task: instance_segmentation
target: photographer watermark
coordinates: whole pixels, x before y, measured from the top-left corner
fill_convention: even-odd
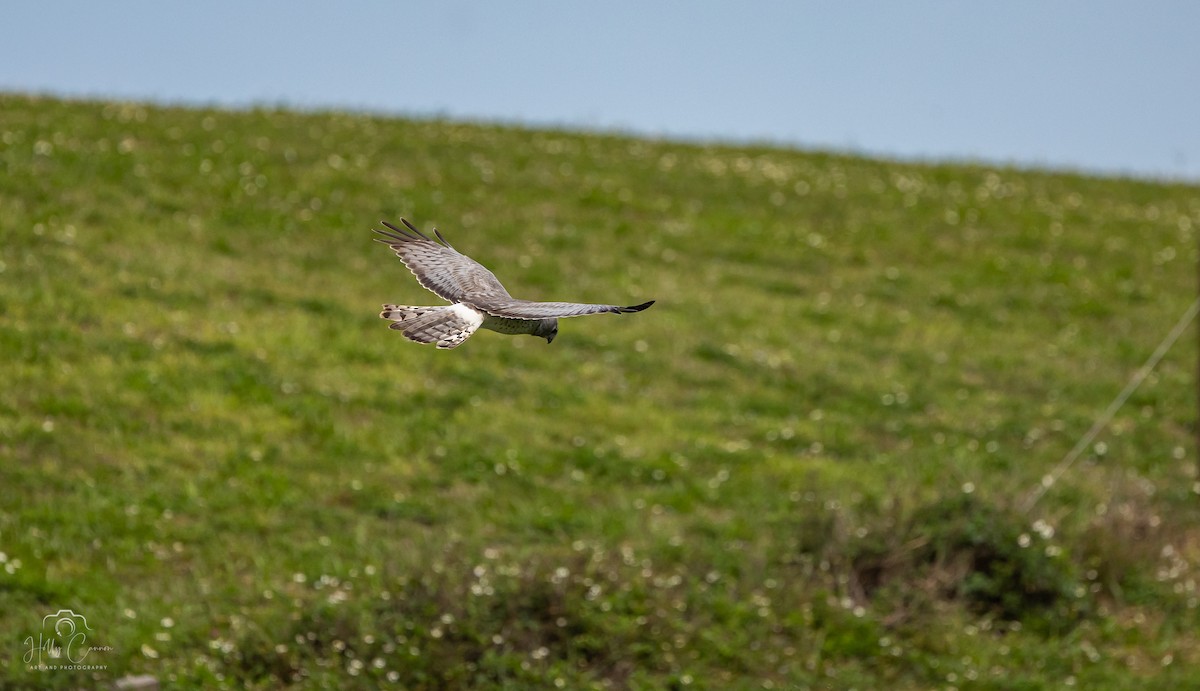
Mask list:
[[[31,669],[43,671],[68,670],[106,670],[108,665],[102,663],[102,653],[112,651],[112,647],[91,645],[89,636],[93,630],[88,624],[85,617],[68,609],[61,609],[45,616],[42,621],[41,629],[36,636],[27,636],[24,641],[26,648],[23,658],[24,663]]]

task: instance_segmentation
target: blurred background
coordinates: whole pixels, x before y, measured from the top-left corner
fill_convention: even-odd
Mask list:
[[[720,2],[600,3],[504,2],[255,2],[165,3],[143,0],[113,4],[69,1],[6,3],[7,36],[0,46],[0,89],[81,96],[236,106],[261,105],[354,109],[411,115],[622,131],[679,138],[766,142],[904,158],[974,160],[1115,174],[1195,179],[1200,176],[1200,89],[1195,88],[1200,66],[1200,4],[1183,1],[1144,3],[1118,0],[1047,2],[1025,0],[985,5],[929,0],[902,3]]]
[[[151,674],[163,688],[1014,689],[1200,688],[1200,489],[1195,442],[1197,339],[1186,334],[1117,409],[1111,402],[1195,304],[1200,166],[1200,4],[1179,2],[609,3],[136,2],[7,2],[0,16],[0,684],[0,688],[109,688],[124,675]],[[380,303],[436,304],[369,228],[402,217],[442,232],[522,298],[655,305],[644,313],[565,320],[553,344],[483,331],[448,353],[408,342],[378,318]],[[86,617],[93,669],[47,670],[52,621]],[[1107,407],[1113,418],[1093,437],[1084,435]]]

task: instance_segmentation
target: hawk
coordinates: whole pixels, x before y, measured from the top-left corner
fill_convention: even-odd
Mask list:
[[[391,247],[423,287],[451,303],[447,306],[406,306],[384,304],[380,317],[394,322],[388,328],[400,331],[408,339],[421,343],[435,343],[440,350],[458,347],[480,327],[505,334],[526,334],[545,338],[548,344],[557,336],[559,318],[605,313],[629,313],[642,311],[654,304],[653,300],[635,306],[623,306],[561,302],[537,302],[513,298],[490,270],[453,248],[437,229],[433,230],[436,242],[402,217],[403,229],[383,221],[388,230],[373,229],[384,237],[375,239]]]

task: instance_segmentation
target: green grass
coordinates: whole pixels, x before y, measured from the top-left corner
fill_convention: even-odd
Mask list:
[[[1020,504],[1089,426],[1194,298],[1200,188],[980,166],[920,165],[766,148],[702,146],[617,137],[339,114],[181,109],[3,95],[0,104],[0,686],[81,688],[144,672],[172,687],[625,688],[1179,688],[1200,685],[1199,502],[1193,443],[1195,338],[1179,343],[1078,464],[1026,515]],[[376,316],[381,302],[436,304],[369,229],[400,216],[443,231],[456,246],[494,269],[518,297],[657,304],[644,314],[563,321],[555,343],[483,332],[449,353],[407,342]],[[21,659],[43,616],[64,607],[87,616],[96,671],[31,671]]]

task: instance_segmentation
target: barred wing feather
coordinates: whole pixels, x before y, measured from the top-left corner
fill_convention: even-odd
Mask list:
[[[629,313],[642,311],[654,304],[654,300],[634,306],[624,306],[562,302],[541,302],[512,299],[485,301],[476,300],[471,303],[479,309],[491,315],[500,317],[531,320],[551,318],[563,318],[605,313]]]
[[[438,231],[434,231],[438,241],[431,239],[406,220],[402,219],[404,229],[383,221],[389,231],[374,229],[382,237],[375,240],[388,245],[399,257],[414,275],[422,286],[444,299],[453,303],[483,299],[511,300],[511,296],[491,271],[474,260],[456,251]]]

